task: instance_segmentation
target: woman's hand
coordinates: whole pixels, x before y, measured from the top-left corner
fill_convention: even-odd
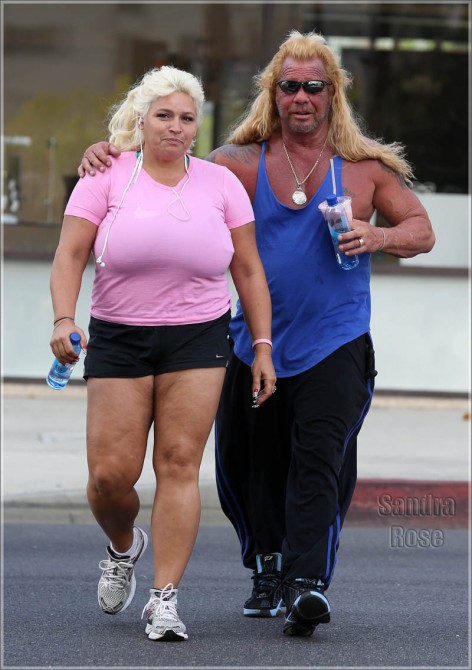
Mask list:
[[[257,345],[255,353],[255,357],[251,367],[253,382],[252,397],[253,407],[258,407],[268,400],[272,396],[276,389],[276,375],[272,360],[270,347],[266,345]]]
[[[76,325],[71,319],[64,319],[54,327],[50,343],[51,348],[54,355],[62,365],[74,363],[78,362],[78,356],[70,341],[70,334],[75,332],[79,334],[81,338],[80,344],[82,349],[86,350],[87,346],[87,339],[83,330]]]

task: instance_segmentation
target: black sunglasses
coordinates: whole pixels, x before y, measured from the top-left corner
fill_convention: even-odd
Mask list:
[[[276,82],[277,84],[284,94],[296,94],[300,89],[301,86],[305,92],[309,94],[317,94],[323,91],[325,87],[332,84],[332,82],[321,80],[313,80],[301,82],[293,80],[284,80]]]

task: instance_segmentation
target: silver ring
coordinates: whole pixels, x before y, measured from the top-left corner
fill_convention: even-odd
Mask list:
[[[364,240],[362,237],[358,239],[359,243],[359,248],[363,246],[364,246],[365,242],[364,244]]]
[[[277,389],[275,385],[274,386],[272,390],[272,394],[273,394],[275,393]]]

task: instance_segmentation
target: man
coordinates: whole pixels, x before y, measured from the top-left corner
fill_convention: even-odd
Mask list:
[[[330,621],[330,605],[325,593],[332,580],[340,533],[355,488],[357,437],[370,406],[374,385],[374,354],[370,333],[370,254],[379,251],[406,258],[430,251],[436,241],[427,213],[408,185],[413,175],[400,146],[366,138],[355,121],[345,94],[351,79],[321,35],[292,31],[264,70],[255,78],[258,92],[244,119],[230,134],[227,144],[212,152],[208,159],[229,168],[244,184],[255,210],[257,243],[270,288],[273,312],[273,359],[277,375],[277,393],[262,408],[253,408],[244,401],[251,387],[252,346],[239,304],[230,328],[234,344],[216,422],[216,476],[221,506],[238,533],[244,565],[253,570],[253,592],[244,605],[245,616],[272,617],[285,604],[284,634],[310,637],[318,624]],[[337,265],[327,225],[318,207],[332,194],[352,197],[352,231],[339,236],[339,252],[360,258],[358,267],[345,271]],[[106,163],[109,146],[94,146],[83,159],[79,174]],[[391,227],[377,228],[369,223],[376,209]]]

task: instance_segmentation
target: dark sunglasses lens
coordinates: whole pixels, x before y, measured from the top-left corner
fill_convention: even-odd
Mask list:
[[[283,93],[295,93],[300,89],[301,83],[300,83],[296,81],[285,80],[280,82],[279,81],[279,86]]]
[[[325,86],[325,82],[316,80],[304,82],[300,82],[292,80],[281,80],[278,84],[283,93],[294,94],[298,92],[301,86],[305,92],[309,94],[316,94],[322,92]]]
[[[303,85],[304,91],[309,94],[315,94],[319,93],[323,90],[325,86],[324,82],[318,81],[314,82],[305,82]]]

